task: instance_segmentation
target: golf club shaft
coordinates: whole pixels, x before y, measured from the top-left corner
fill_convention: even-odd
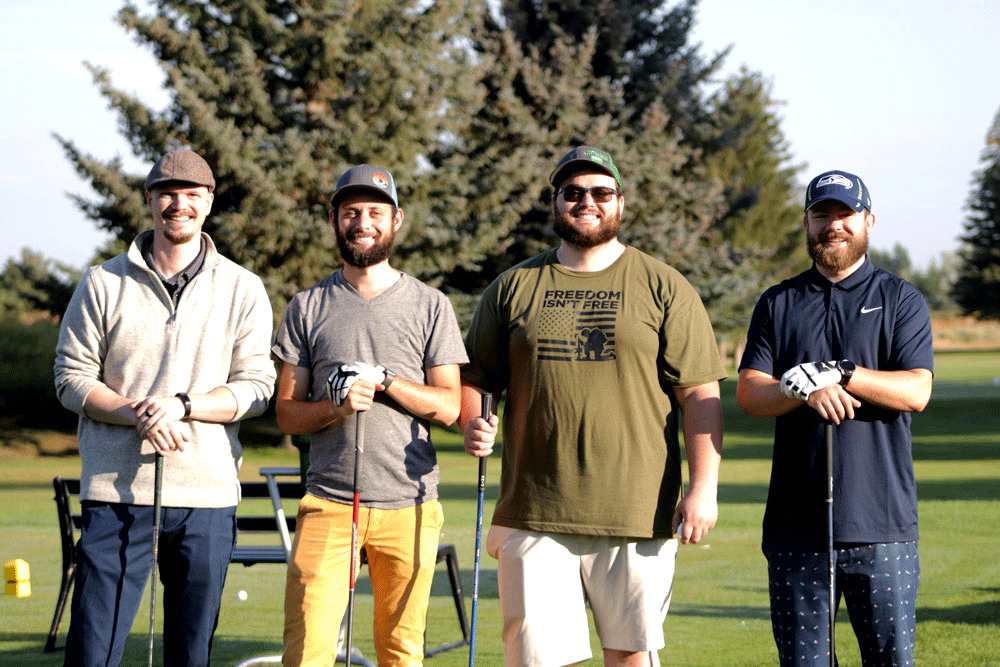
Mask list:
[[[474,666],[477,622],[481,545],[487,457],[479,458],[478,477],[478,499],[473,590],[469,661],[469,667]],[[486,391],[482,393],[481,416],[488,421],[492,413],[492,395]]]
[[[835,628],[836,606],[835,590],[836,570],[836,556],[834,548],[833,529],[833,424],[827,420],[824,427],[825,434],[827,472],[827,519],[829,587],[829,644],[830,666],[835,667]]]
[[[151,577],[149,631],[148,644],[148,663],[149,667],[153,666],[154,631],[156,602],[158,547],[161,517],[162,478],[163,474],[163,457],[158,451],[155,455],[154,490],[153,520],[152,559],[152,572]]]
[[[355,586],[357,571],[357,549],[360,497],[360,479],[362,458],[364,447],[366,411],[356,413],[355,463],[354,468],[353,491],[353,510],[352,531],[350,555],[350,574],[349,589],[347,635],[345,653],[345,662],[348,666],[352,664],[353,619],[354,611]]]

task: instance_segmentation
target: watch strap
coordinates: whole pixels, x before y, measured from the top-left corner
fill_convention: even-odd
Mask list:
[[[180,399],[183,405],[184,411],[184,419],[189,418],[192,412],[192,403],[190,398],[188,394],[183,392],[178,392],[175,396]]]
[[[839,384],[846,387],[854,373],[855,365],[848,360],[837,361],[836,367],[841,373],[841,378]]]

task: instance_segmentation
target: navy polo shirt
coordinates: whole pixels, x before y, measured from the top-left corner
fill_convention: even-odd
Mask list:
[[[920,292],[909,283],[875,267],[868,260],[848,278],[833,284],[814,268],[767,290],[755,306],[740,367],[755,369],[779,378],[790,368],[802,362],[849,359],[864,368],[891,371],[923,368],[933,371],[932,339],[929,312]],[[883,409],[863,401],[854,418],[834,427],[834,541],[840,543],[879,543],[918,539],[916,486],[914,477],[909,413]],[[823,550],[827,547],[826,456],[823,422],[816,411],[805,404],[776,420],[771,479],[763,524],[764,547],[792,546]]]

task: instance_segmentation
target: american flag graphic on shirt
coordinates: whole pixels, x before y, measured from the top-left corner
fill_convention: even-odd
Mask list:
[[[621,303],[621,291],[565,290],[546,290],[539,319],[539,333],[537,353],[538,360],[568,361],[610,361],[616,359],[615,340],[615,326]]]

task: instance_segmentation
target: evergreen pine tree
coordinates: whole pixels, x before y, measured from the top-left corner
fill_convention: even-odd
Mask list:
[[[773,99],[769,85],[761,74],[744,69],[727,80],[713,101],[716,116],[715,123],[721,130],[718,147],[709,154],[712,174],[725,185],[724,194],[727,207],[719,221],[725,239],[735,247],[753,253],[758,270],[775,272],[775,278],[787,277],[810,266],[802,220],[802,194],[795,180],[803,167],[791,164],[790,148],[781,130],[777,110],[779,103]]]
[[[764,280],[757,269],[764,256],[752,243],[737,247],[726,240],[721,221],[741,215],[734,204],[750,190],[766,191],[768,197],[743,206],[744,210],[758,203],[777,206],[774,225],[758,245],[771,247],[772,229],[789,222],[788,209],[794,171],[783,166],[786,148],[770,109],[772,103],[759,86],[732,86],[715,98],[706,96],[726,52],[705,59],[689,40],[696,2],[685,0],[671,8],[665,0],[611,2],[607,0],[511,0],[500,4],[501,18],[487,23],[476,42],[487,70],[482,81],[486,96],[457,152],[447,157],[471,164],[480,184],[467,200],[466,216],[474,228],[501,227],[495,248],[477,267],[457,267],[447,282],[463,292],[475,291],[512,264],[558,243],[550,225],[551,189],[545,178],[561,155],[574,146],[588,143],[605,149],[617,159],[625,181],[626,212],[622,224],[622,240],[680,269],[699,290],[719,330],[742,329]],[[744,156],[756,160],[755,169],[739,172],[724,159]],[[727,186],[727,178],[739,178],[737,196]],[[758,111],[768,115],[764,122],[750,117]]]
[[[142,45],[150,47],[164,70],[171,99],[167,108],[159,112],[114,86],[104,69],[91,68],[98,86],[120,117],[121,130],[135,154],[151,163],[170,147],[189,146],[201,153],[216,172],[217,194],[206,228],[222,252],[262,276],[279,316],[291,294],[312,284],[336,268],[336,246],[327,220],[328,198],[339,175],[350,166],[367,161],[390,168],[397,181],[407,222],[397,239],[395,263],[403,269],[431,279],[458,256],[444,251],[457,242],[447,224],[432,214],[426,200],[435,187],[423,156],[454,132],[453,125],[476,93],[468,39],[481,8],[476,2],[373,0],[350,4],[334,0],[161,0],[154,15],[144,17],[134,5],[126,4],[117,17]],[[125,174],[118,160],[103,161],[83,152],[71,140],[60,139],[69,158],[101,197],[96,202],[77,198],[82,209],[118,239],[108,253],[120,252],[149,221],[143,204],[142,175]]]
[[[981,160],[983,166],[974,178],[974,188],[967,205],[970,212],[966,224],[966,233],[962,237],[963,245],[959,252],[961,263],[957,279],[952,287],[952,296],[965,314],[972,314],[984,319],[1000,319],[1000,111],[998,111],[987,134],[986,145]]]

